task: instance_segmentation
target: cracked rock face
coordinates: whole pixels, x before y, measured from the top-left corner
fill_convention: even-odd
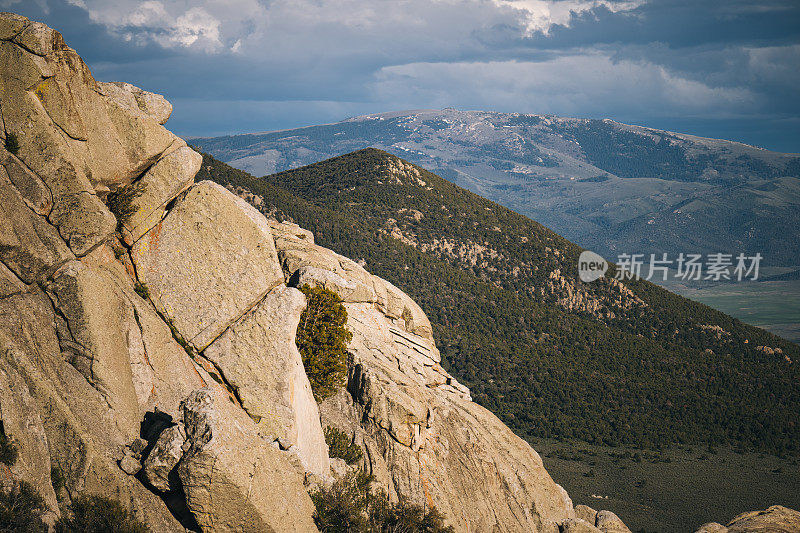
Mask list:
[[[168,309],[155,307],[137,276],[128,252],[114,234],[118,222],[103,201],[107,194],[140,178],[146,192],[133,200],[127,239],[169,224],[181,212],[165,208],[191,185],[201,158],[161,125],[169,116],[169,105],[160,97],[125,84],[97,84],[82,61],[56,31],[18,16],[4,13],[0,17],[0,136],[17,135],[20,149],[13,155],[0,145],[0,281],[0,423],[19,451],[19,460],[2,475],[31,483],[45,499],[51,519],[59,515],[70,499],[83,492],[111,497],[129,508],[155,532],[185,531],[161,499],[133,475],[143,475],[156,490],[173,490],[168,481],[185,448],[169,435],[179,430],[167,429],[141,465],[143,420],[149,415],[177,421],[183,420],[182,401],[200,388],[225,401],[214,412],[227,413],[221,422],[211,415],[206,426],[219,434],[201,444],[194,429],[184,465],[187,483],[195,489],[203,474],[204,457],[229,466],[227,472],[212,471],[209,495],[224,488],[229,496],[191,508],[201,517],[212,517],[203,530],[222,531],[240,508],[266,522],[262,530],[287,531],[289,522],[304,532],[314,530],[301,470],[263,441],[252,419],[229,399],[229,390],[213,378],[177,341],[181,335],[201,343],[196,333],[206,332],[209,342],[283,280],[267,222],[253,208],[213,184],[197,185],[182,199],[183,205],[205,194],[196,212],[209,217],[201,221],[225,242],[216,249],[203,249],[205,263],[219,262],[218,269],[183,269],[171,280],[200,287],[181,308],[155,280],[151,300],[172,303]],[[57,492],[52,485],[51,470],[60,472],[65,487]],[[256,494],[249,489],[252,477],[270,482]],[[229,288],[233,289],[225,307],[212,299]],[[286,497],[274,497],[266,488],[279,483]],[[254,460],[249,470],[236,460],[246,457]],[[212,307],[222,309],[216,314],[195,311]],[[247,279],[245,268],[253,268],[253,280]],[[191,502],[203,501],[194,489]],[[187,250],[177,245],[166,254]],[[180,332],[165,316],[180,324]]]
[[[342,296],[348,313],[348,329],[354,334],[348,348],[353,360],[346,389],[321,404],[323,426],[334,426],[352,436],[364,451],[364,468],[375,477],[375,483],[396,502],[400,497],[417,504],[435,505],[458,531],[559,531],[558,523],[575,516],[571,502],[563,489],[553,482],[535,451],[488,411],[470,401],[469,390],[442,369],[427,317],[407,295],[386,281],[370,274],[353,262],[319,246],[288,225],[271,222],[285,277],[294,285],[305,283],[326,287]],[[366,288],[355,298],[354,287]]]
[[[83,255],[114,232],[116,221],[101,200],[109,191],[127,185],[163,155],[178,139],[147,113],[131,114],[114,94],[104,95],[81,58],[65,44],[59,33],[41,24],[5,13],[0,18],[0,72],[4,73],[0,87],[0,110],[5,135],[12,133],[17,137],[19,145],[18,158],[26,171],[49,191],[43,205],[52,204],[46,219],[54,225],[73,253]],[[143,100],[158,99],[153,95]]]
[[[271,291],[262,301],[217,339],[204,351],[204,355],[222,370],[227,381],[236,389],[244,409],[258,424],[261,432],[293,443],[307,470],[319,476],[327,476],[330,469],[328,450],[321,427],[319,411],[295,341],[300,316],[306,305],[306,299],[302,292],[294,288],[279,286]]]
[[[189,447],[177,469],[187,497],[187,505],[204,531],[226,532],[231,531],[299,532],[303,533],[317,531],[312,519],[313,505],[303,486],[301,474],[293,470],[286,457],[259,436],[255,423],[226,399],[207,389],[201,389],[191,394],[183,404],[183,418]]]
[[[213,182],[202,182],[190,188],[186,194],[170,211],[161,222],[134,245],[132,255],[140,279],[147,285],[156,308],[171,321],[184,338],[199,350],[203,350],[227,328],[264,297],[268,291],[283,282],[283,276],[278,265],[274,245],[269,226],[263,216],[251,206]]]

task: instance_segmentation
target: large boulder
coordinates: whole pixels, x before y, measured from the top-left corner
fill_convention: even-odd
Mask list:
[[[182,425],[174,425],[161,432],[145,460],[142,473],[146,481],[161,492],[167,492],[175,488],[171,486],[170,475],[181,459],[183,455],[186,439],[185,432]]]
[[[229,531],[300,532],[304,533],[317,531],[312,518],[314,507],[303,485],[303,476],[293,470],[285,455],[259,436],[256,424],[224,397],[216,396],[210,389],[202,389],[190,394],[183,405],[183,420],[189,445],[188,449],[178,466],[178,471],[187,499],[187,505],[203,531],[225,532]]]
[[[222,187],[211,182],[202,182],[191,187],[162,220],[133,246],[132,256],[139,279],[145,284],[156,308],[196,350],[203,350],[226,329],[263,298],[269,290],[283,282],[283,276],[278,264],[273,240],[267,220],[251,206]]]
[[[741,514],[732,520],[727,526],[728,533],[768,533],[795,533],[800,531],[800,512],[782,506],[776,505],[762,511],[755,511]]]
[[[229,328],[204,351],[204,356],[214,363],[223,373],[227,382],[235,389],[244,409],[258,424],[263,434],[285,439],[295,445],[299,456],[307,470],[321,476],[327,476],[330,468],[328,450],[320,423],[319,411],[295,341],[300,316],[306,305],[306,297],[297,289],[280,286],[271,291],[260,303]]]
[[[598,512],[596,517],[595,526],[605,533],[631,533],[631,531],[616,514],[610,511],[604,510]]]
[[[193,184],[195,176],[199,170],[202,163],[202,156],[187,146],[181,146],[163,157],[150,168],[134,185],[137,189],[137,193],[131,200],[132,215],[125,220],[123,224],[130,233],[131,240],[135,241],[160,222],[165,212],[166,205]]]
[[[125,82],[102,82],[97,84],[99,92],[133,115],[138,115],[155,120],[159,124],[165,124],[172,113],[172,106],[163,96],[146,91]]]

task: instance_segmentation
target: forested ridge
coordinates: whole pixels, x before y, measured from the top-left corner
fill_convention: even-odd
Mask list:
[[[577,257],[582,249],[543,226],[383,151],[368,149],[259,179],[206,156],[197,180],[211,179],[243,194],[262,198],[256,205],[266,214],[280,220],[291,220],[314,232],[318,243],[351,258],[364,261],[368,270],[394,283],[417,301],[430,318],[445,367],[471,388],[474,399],[491,410],[522,437],[552,437],[615,445],[658,447],[676,443],[725,444],[775,453],[797,453],[800,449],[800,387],[800,347],[644,281],[604,279],[587,285],[577,280]]]

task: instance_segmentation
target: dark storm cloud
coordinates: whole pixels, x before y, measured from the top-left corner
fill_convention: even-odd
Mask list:
[[[125,80],[166,95],[176,105],[170,127],[180,133],[195,135],[271,129],[337,120],[351,115],[385,110],[446,106],[612,118],[635,123],[735,139],[787,151],[800,151],[798,84],[800,80],[800,5],[795,1],[714,1],[506,0],[411,0],[387,2],[375,0],[199,0],[195,1],[71,0],[0,0],[0,5],[56,27],[88,62],[98,80]]]

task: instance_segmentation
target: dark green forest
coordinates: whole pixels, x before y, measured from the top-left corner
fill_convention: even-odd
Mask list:
[[[316,242],[353,259],[365,261],[367,269],[397,285],[418,302],[430,318],[445,368],[471,388],[474,399],[494,412],[522,438],[575,439],[596,444],[658,448],[681,443],[724,445],[779,454],[797,454],[800,449],[800,348],[769,333],[641,280],[582,282],[577,280],[577,258],[582,249],[541,225],[384,152],[368,149],[259,179],[206,156],[197,180],[210,179],[237,191],[245,190],[264,199],[259,208],[270,217],[293,221],[315,233]],[[779,348],[781,353],[767,353],[762,347]]]

